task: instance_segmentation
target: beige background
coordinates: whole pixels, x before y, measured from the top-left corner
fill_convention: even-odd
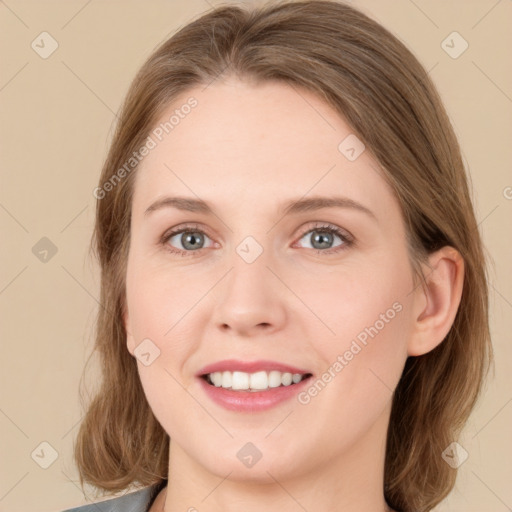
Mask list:
[[[81,417],[78,390],[80,375],[92,346],[91,332],[98,303],[98,274],[95,262],[88,257],[88,246],[93,224],[94,200],[92,195],[109,142],[117,109],[136,71],[157,44],[189,20],[219,3],[212,0],[166,1],[34,1],[8,0],[0,3],[1,70],[0,81],[2,187],[0,193],[0,223],[4,238],[0,276],[1,339],[0,458],[0,510],[12,512],[57,511],[89,501],[81,492],[72,459],[72,445]],[[471,418],[461,443],[470,455],[460,469],[456,490],[437,510],[441,512],[504,512],[512,507],[512,447],[511,332],[512,327],[511,244],[512,182],[512,68],[508,58],[512,44],[512,2],[508,0],[451,1],[403,0],[360,0],[351,2],[392,30],[419,58],[436,82],[458,135],[472,177],[477,215],[486,245],[495,263],[491,271],[491,317],[496,357],[496,375],[488,381],[485,394]],[[441,42],[453,31],[458,31],[470,46],[455,60],[442,49]],[[58,42],[58,49],[45,60],[30,45],[45,30]],[[55,255],[49,252],[44,263],[31,250],[45,236],[58,248]],[[41,443],[47,441],[59,456],[46,470],[38,464],[50,461],[51,449]],[[96,360],[89,367],[93,372]]]

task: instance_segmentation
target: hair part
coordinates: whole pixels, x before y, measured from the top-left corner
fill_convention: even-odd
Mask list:
[[[428,511],[442,501],[453,488],[457,473],[440,457],[445,447],[457,439],[480,394],[492,357],[488,319],[488,295],[486,265],[458,141],[431,78],[411,52],[390,32],[358,10],[335,0],[273,2],[262,7],[221,6],[190,22],[156,49],[135,77],[128,92],[100,178],[100,188],[139,149],[166,107],[193,87],[231,76],[256,84],[275,80],[315,93],[343,117],[378,162],[402,209],[414,275],[425,283],[419,266],[432,252],[448,244],[460,252],[465,266],[462,298],[453,325],[442,343],[429,353],[408,359],[394,395],[387,437],[383,491],[387,503],[397,511]],[[128,353],[123,316],[125,309],[125,278],[130,239],[130,222],[135,168],[97,203],[95,228],[91,243],[101,267],[101,293],[94,348],[102,360],[102,387],[89,405],[75,443],[75,457],[83,489],[84,481],[109,492],[121,491],[136,482],[144,486],[166,481],[170,438],[151,412],[139,379],[136,360]]]

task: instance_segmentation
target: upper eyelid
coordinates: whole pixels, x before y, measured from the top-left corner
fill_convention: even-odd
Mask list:
[[[320,230],[323,228],[334,228],[339,231],[349,240],[353,240],[354,236],[350,232],[344,228],[333,223],[328,222],[316,221],[315,225],[304,229],[301,236],[307,233],[316,229]]]

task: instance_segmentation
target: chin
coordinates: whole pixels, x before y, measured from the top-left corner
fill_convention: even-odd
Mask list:
[[[264,462],[262,457],[253,467],[245,467],[238,459],[232,460],[225,460],[221,463],[218,461],[205,469],[221,478],[226,478],[231,481],[252,483],[261,484],[274,484],[276,480],[283,481],[298,476],[295,471],[290,468],[296,467],[293,461],[288,461],[285,466],[280,462],[274,464],[270,461]]]
[[[209,472],[216,475],[220,478],[226,478],[230,480],[240,482],[244,481],[263,484],[275,483],[275,479],[280,481],[298,477],[307,472],[310,467],[307,459],[298,447],[294,449],[292,443],[288,443],[285,451],[283,447],[262,439],[265,435],[261,435],[259,441],[252,436],[246,436],[242,442],[239,437],[224,444],[220,443],[212,443],[194,456],[195,460]],[[210,449],[215,446],[215,451]],[[248,441],[252,438],[254,442]]]

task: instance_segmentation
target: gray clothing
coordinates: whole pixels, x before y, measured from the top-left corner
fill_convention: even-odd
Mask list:
[[[93,503],[65,510],[62,512],[147,512],[162,487],[159,483],[152,486],[146,487],[137,491],[129,493],[123,496],[96,503]]]

